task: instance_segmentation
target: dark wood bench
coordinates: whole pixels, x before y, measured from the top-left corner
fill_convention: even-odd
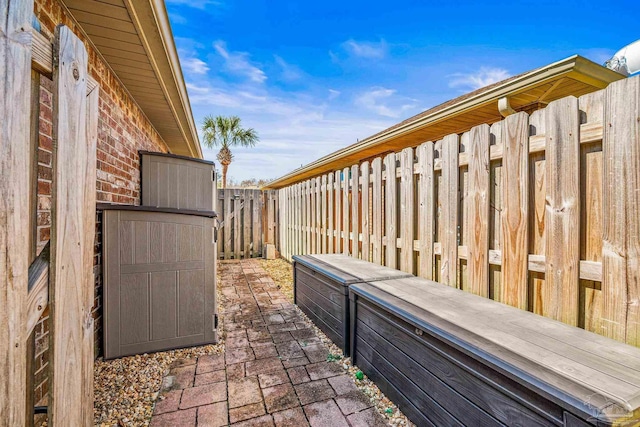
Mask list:
[[[294,301],[311,320],[337,345],[342,349],[345,355],[349,355],[349,315],[348,288],[350,284],[413,276],[406,273],[341,254],[314,255],[294,256]]]
[[[447,426],[454,425],[481,426],[500,425],[541,426],[627,426],[640,425],[640,349],[580,329],[433,282],[417,278],[355,284],[350,287],[352,359],[413,422],[420,426]]]

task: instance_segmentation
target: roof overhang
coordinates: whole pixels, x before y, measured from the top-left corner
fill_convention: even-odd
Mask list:
[[[184,80],[165,5],[163,0],[111,0],[107,3],[94,0],[61,0],[97,49],[100,54],[164,140],[172,153],[199,158],[203,157],[202,151],[192,113]]]
[[[554,100],[571,95],[578,96],[604,88],[611,82],[624,78],[624,76],[580,56],[575,55],[563,60],[505,80],[454,99],[410,118],[366,139],[325,156],[269,183],[264,188],[277,189],[326,172],[342,168],[379,155],[418,145],[426,141],[436,141],[449,134],[466,132],[474,126],[484,123],[490,124],[499,121],[503,118],[498,108],[498,101],[502,98],[507,97],[512,108],[518,111],[534,111]]]

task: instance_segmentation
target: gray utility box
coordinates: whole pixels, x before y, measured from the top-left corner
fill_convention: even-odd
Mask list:
[[[569,427],[604,426],[636,426],[640,424],[640,349],[596,334],[425,279],[404,279],[355,284],[350,287],[352,360],[417,426],[564,426]]]
[[[103,229],[104,342],[105,359],[109,359],[129,355],[213,343],[217,342],[216,284],[213,230],[216,213],[209,211],[194,211],[138,206],[98,205],[98,209],[103,211],[102,225]]]
[[[320,254],[314,255],[294,256],[294,301],[301,309],[334,343],[340,347],[345,355],[349,356],[349,286],[356,283],[405,277],[410,277],[410,274],[341,254]]]
[[[215,199],[216,183],[214,163],[209,161],[170,154],[140,151],[141,165],[141,198],[143,206],[151,206],[194,210],[215,211]]]

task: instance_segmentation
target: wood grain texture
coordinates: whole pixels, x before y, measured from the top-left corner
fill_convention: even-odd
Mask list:
[[[414,233],[414,159],[413,148],[405,148],[400,154],[400,168],[401,172],[400,189],[400,238],[401,242],[400,249],[400,270],[409,273],[413,273],[414,259],[414,251],[413,247]]]
[[[580,239],[580,156],[578,100],[574,97],[568,97],[550,103],[545,110],[546,146],[546,211],[545,215],[546,259],[545,281],[543,297],[543,315],[576,326],[578,322]]]
[[[545,232],[546,192],[546,170],[545,151],[531,153],[531,144],[532,138],[543,138],[546,149],[545,126],[545,110],[539,110],[532,113],[529,119],[530,137],[530,143],[529,204],[530,208],[529,219],[529,231],[530,235],[529,246],[530,254],[544,256],[546,244]],[[534,273],[529,276],[529,292],[531,297],[528,308],[537,314],[543,315],[544,305],[545,279],[544,274],[538,274]]]
[[[372,236],[371,240],[372,244],[372,262],[378,264],[382,264],[382,253],[383,249],[382,242],[382,237],[384,233],[382,222],[383,207],[382,198],[382,158],[378,157],[372,161],[372,217]]]
[[[635,345],[640,344],[640,303],[640,204],[640,144],[640,125],[639,121],[640,107],[640,77],[636,76],[613,83],[605,89],[603,151],[604,162],[603,217],[603,331],[606,336]]]
[[[419,276],[428,279],[433,279],[434,256],[433,247],[435,236],[435,218],[434,201],[435,197],[434,190],[434,171],[433,167],[434,159],[434,143],[429,141],[422,144],[417,148],[418,167],[419,171],[418,186],[418,228],[419,250]]]
[[[447,135],[442,142],[442,187],[444,191],[440,193],[441,205],[442,234],[440,239],[442,244],[442,251],[440,269],[440,282],[453,287],[457,287],[458,242],[458,214],[459,196],[458,191],[459,179],[458,175],[459,171],[458,156],[459,152],[459,139],[458,135]]]
[[[528,117],[527,113],[517,113],[506,118],[502,124],[502,143],[504,147],[502,178],[503,204],[501,216],[502,220],[502,280],[501,293],[496,299],[504,303],[526,310],[527,306],[528,263],[528,188],[529,152],[528,148],[529,138]]]
[[[89,246],[86,234],[96,215],[86,207],[86,187],[93,187],[95,180],[87,183],[86,179],[94,174],[95,160],[89,164],[95,150],[90,155],[87,128],[87,75],[88,55],[83,44],[67,26],[57,26],[54,42],[58,66],[54,68],[53,113],[54,172],[53,183],[52,212],[50,307],[53,328],[50,332],[50,349],[49,376],[51,383],[49,407],[49,420],[52,425],[84,425],[87,411],[84,405],[93,406],[83,383],[93,366],[93,360],[85,353],[92,350],[92,339],[86,339],[93,329],[91,324],[87,324],[86,302],[89,291],[84,290],[92,270],[92,262],[87,266],[88,252],[93,253],[93,242]],[[94,227],[88,234],[93,235]]]
[[[370,261],[370,217],[371,213],[370,208],[370,167],[369,162],[365,161],[360,165],[361,175],[361,222],[362,244],[362,254],[361,258],[366,261]]]
[[[341,171],[335,171],[335,186],[334,190],[335,198],[335,227],[336,231],[335,236],[335,248],[334,253],[342,253],[342,217],[343,213],[341,200],[342,202],[341,177]]]
[[[342,235],[343,253],[350,254],[350,235],[351,227],[349,203],[350,195],[350,168],[346,167],[342,172]]]
[[[321,207],[321,220],[320,229],[321,243],[319,253],[327,253],[327,175],[323,175],[320,179],[321,179],[320,203]]]
[[[489,158],[490,128],[487,124],[474,127],[470,131],[469,164],[468,171],[469,183],[468,198],[469,202],[468,213],[468,288],[471,293],[485,297],[489,297],[489,194],[490,190],[489,183]]]
[[[359,178],[359,165],[357,163],[351,167],[351,211],[350,225],[351,223],[351,255],[354,257],[359,258],[360,254],[359,247],[360,228],[359,207],[360,203]]]
[[[314,232],[316,237],[315,244],[314,253],[321,253],[321,242],[322,238],[321,229],[321,205],[322,203],[320,191],[321,187],[320,177],[316,177],[314,180],[314,188],[315,222]]]
[[[96,182],[96,165],[99,113],[99,106],[100,88],[96,87],[87,95],[86,112],[86,158],[84,176],[84,230],[83,267],[85,274],[83,289],[84,294],[83,321],[83,358],[82,367],[83,373],[82,388],[83,402],[94,402],[94,397],[94,333],[95,327],[92,312],[95,296],[95,279],[93,265],[96,222],[96,192],[89,183]],[[91,425],[94,419],[93,404],[86,403],[82,405],[83,409],[82,419],[84,425]]]
[[[0,6],[0,95],[0,174],[0,254],[0,353],[0,426],[13,426],[25,424],[26,403],[24,390],[26,386],[27,348],[24,338],[28,282],[29,250],[29,207],[29,165],[31,57],[31,18],[33,11],[33,1],[15,0],[1,0]]]
[[[582,149],[580,173],[581,194],[585,195],[581,199],[581,259],[602,263],[602,215],[603,169],[602,142],[598,141]],[[581,281],[582,298],[584,307],[582,326],[587,330],[601,334],[602,303],[601,278],[599,281],[587,280]],[[579,97],[579,105],[581,117],[581,139],[582,141],[584,125],[602,124],[604,113],[603,103],[604,91],[599,91]]]
[[[232,246],[233,238],[232,240],[233,230],[233,211],[232,192],[226,189],[223,194],[224,194],[224,227],[225,231],[224,252],[224,259],[232,259]]]
[[[384,200],[384,210],[385,232],[386,241],[385,260],[385,265],[391,268],[396,268],[397,262],[397,213],[396,168],[396,154],[392,153],[385,156],[384,161],[386,173]]]
[[[318,235],[317,231],[318,225],[316,213],[317,211],[317,200],[316,183],[316,179],[314,178],[309,180],[310,202],[309,208],[310,210],[310,232],[311,230],[310,239],[310,253],[317,253],[316,249],[318,240]]]
[[[327,176],[327,206],[328,224],[327,253],[334,253],[334,240],[335,242],[334,233],[335,233],[334,224],[335,213],[334,206],[334,174],[330,172]]]

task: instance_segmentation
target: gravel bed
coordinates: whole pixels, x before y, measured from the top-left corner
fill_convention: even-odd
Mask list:
[[[281,291],[289,301],[293,303],[293,273],[292,264],[282,258],[271,260],[260,259],[260,266],[269,274]]]
[[[172,364],[178,360],[198,357],[202,355],[222,353],[225,345],[221,335],[219,344],[187,348],[149,354],[144,354],[105,361],[101,359],[96,360],[94,370],[94,424],[101,427],[122,426],[148,426],[153,412],[154,405],[161,388],[163,377],[167,375]],[[218,285],[217,294],[218,301],[222,301],[220,290]],[[220,331],[224,330],[220,322]]]
[[[327,360],[339,364],[350,375],[357,387],[363,391],[370,399],[375,406],[377,410],[387,421],[390,425],[397,426],[401,426],[414,427],[415,425],[399,410],[397,406],[386,397],[373,382],[364,375],[357,366],[352,365],[350,358],[343,358],[341,349],[336,345],[296,306],[297,311],[304,317],[306,321],[314,330],[317,335],[329,348],[331,354]],[[260,260],[261,265],[279,287],[289,300],[293,302],[293,276],[292,265],[285,260],[281,258],[274,260]],[[363,379],[358,379],[361,375]]]

